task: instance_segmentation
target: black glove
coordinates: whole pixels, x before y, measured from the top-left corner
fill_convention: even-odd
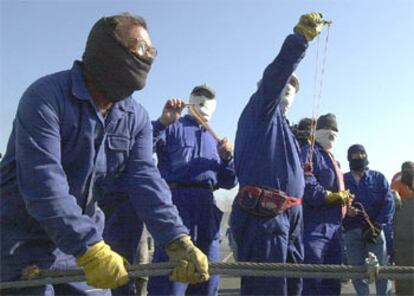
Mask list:
[[[362,228],[362,235],[365,240],[370,243],[376,243],[377,239],[380,235],[382,230],[382,226],[379,224],[373,223],[373,228],[368,224],[363,225]]]

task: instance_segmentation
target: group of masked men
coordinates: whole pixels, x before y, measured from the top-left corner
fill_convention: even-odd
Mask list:
[[[151,42],[144,18],[125,14],[102,18],[91,29],[82,59],[74,62],[72,69],[42,77],[27,88],[20,101],[6,151],[0,166],[1,282],[20,281],[25,270],[33,265],[46,270],[84,269],[86,281],[63,284],[4,290],[5,295],[129,295],[144,293],[135,291],[135,280],[128,277],[128,263],[140,262],[137,250],[141,243],[144,224],[156,242],[153,262],[177,261],[178,265],[169,276],[150,277],[147,291],[151,295],[218,295],[219,277],[209,275],[207,262],[219,262],[220,224],[223,213],[216,206],[213,193],[218,188],[230,189],[239,184],[239,191],[234,200],[230,220],[230,226],[237,261],[257,262],[341,264],[345,241],[348,264],[363,265],[368,251],[376,254],[381,265],[387,265],[383,227],[391,222],[394,211],[394,199],[386,179],[381,173],[368,169],[367,153],[362,145],[352,145],[347,152],[351,171],[343,176],[332,150],[338,131],[335,115],[329,113],[293,129],[286,118],[286,113],[299,89],[299,81],[294,72],[304,55],[309,43],[321,32],[325,22],[319,12],[302,15],[292,34],[287,36],[277,56],[266,68],[256,90],[249,100],[239,119],[234,150],[227,138],[217,139],[208,127],[208,122],[216,107],[216,91],[204,84],[193,88],[188,105],[180,99],[168,100],[158,120],[150,121],[146,110],[131,97],[132,93],[143,88],[152,63],[157,53]],[[340,295],[340,280],[303,279],[242,276],[241,295]],[[377,294],[390,294],[390,281],[380,279],[377,283]],[[359,295],[367,295],[368,283],[363,280],[355,280],[354,285]],[[372,223],[367,223],[362,212],[367,213]],[[181,116],[182,111],[188,107],[188,115]]]

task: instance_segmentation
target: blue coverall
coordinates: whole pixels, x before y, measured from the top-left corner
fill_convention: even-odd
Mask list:
[[[145,235],[144,229],[144,225],[134,209],[129,199],[127,194],[112,192],[112,193],[105,194],[105,198],[98,203],[105,215],[105,225],[103,233],[103,237],[106,243],[110,245],[112,249],[122,256],[131,264],[144,263],[139,261],[138,254],[138,245],[143,235]],[[131,295],[136,295],[137,291],[135,283],[136,279],[135,278],[130,280],[129,284],[112,290],[112,295],[120,295],[124,296]]]
[[[326,201],[326,191],[337,192],[340,190],[338,177],[331,156],[317,143],[315,143],[312,159],[312,163],[313,167],[312,176],[305,176],[305,190],[303,198],[304,239],[305,263],[314,264],[342,264],[342,259],[342,206],[339,204],[328,205]],[[341,289],[341,285],[339,280],[327,279],[304,279],[302,295],[340,295]],[[310,157],[310,146],[308,145],[302,147],[302,156],[303,162],[308,162]]]
[[[187,115],[165,128],[159,121],[153,121],[154,148],[158,157],[158,166],[162,176],[171,186],[173,202],[177,207],[180,215],[185,225],[190,231],[191,236],[196,246],[206,253],[210,262],[218,262],[220,258],[219,240],[220,236],[220,225],[222,213],[216,206],[213,194],[214,189],[220,188],[231,189],[236,185],[236,179],[233,158],[228,161],[222,160],[218,154],[217,147],[218,143],[208,131],[204,128],[190,115]],[[170,281],[165,277],[153,277],[149,279],[148,288],[149,294],[156,295],[217,295],[219,287],[219,276],[214,276],[206,283],[188,286],[184,284]],[[155,250],[153,262],[160,262],[168,260],[164,251],[159,245]]]
[[[351,172],[346,173],[344,176],[346,188],[350,190],[351,193],[355,195],[353,205],[357,202],[362,204],[372,223],[376,223],[383,226],[392,222],[395,210],[395,202],[388,183],[384,175],[379,172],[366,169],[358,183],[356,181]],[[383,230],[375,243],[366,242],[363,237],[361,227],[367,223],[362,214],[355,217],[347,216],[343,221],[347,260],[349,265],[363,265],[365,259],[368,255],[368,252],[372,252],[376,255],[380,265],[387,265],[387,257],[385,237]],[[385,279],[376,281],[376,295],[391,295],[391,282]],[[352,280],[358,295],[369,295],[369,285],[367,280]]]
[[[32,84],[25,92],[20,101],[6,153],[0,164],[1,181],[0,214],[1,240],[1,281],[19,280],[22,269],[33,264],[46,269],[66,269],[75,267],[74,258],[84,254],[90,246],[102,240],[104,217],[96,203],[108,189],[114,186],[120,191],[127,193],[132,206],[159,244],[163,246],[181,235],[188,233],[171,201],[171,195],[166,183],[161,177],[152,157],[152,133],[151,124],[146,111],[130,97],[114,104],[106,118],[102,116],[86,88],[80,62],[75,62],[72,69],[43,77]],[[53,294],[54,288],[56,293],[78,295],[85,294],[85,288],[76,284],[70,285],[45,286],[14,292],[22,294]]]
[[[303,57],[308,43],[302,35],[295,33],[287,37],[276,59],[265,69],[261,84],[244,109],[239,120],[235,144],[235,158],[236,172],[240,186],[249,185],[279,189],[291,196],[301,198],[304,191],[304,173],[301,162],[299,146],[290,128],[287,120],[278,107],[282,91],[296,67]],[[252,215],[243,210],[235,199],[232,210],[230,225],[238,250],[238,261],[267,262],[292,262],[301,263],[303,259],[303,227],[302,206],[295,206],[274,217],[261,217]],[[302,287],[301,279],[270,278],[266,277],[242,277],[241,284],[241,295],[300,295]]]

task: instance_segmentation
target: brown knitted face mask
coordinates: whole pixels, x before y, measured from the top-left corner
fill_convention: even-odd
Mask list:
[[[148,72],[150,71],[153,60],[149,58],[140,57],[132,53],[119,42],[115,36],[113,21],[113,17],[103,17],[93,27],[89,35],[83,57],[83,67],[89,77],[96,87],[104,96],[108,100],[114,102],[122,100],[129,96],[135,91],[144,88]]]

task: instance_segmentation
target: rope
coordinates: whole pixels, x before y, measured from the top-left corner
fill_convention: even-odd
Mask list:
[[[323,76],[324,76],[327,57],[328,44],[329,40],[330,27],[332,23],[331,21],[325,21],[324,24],[327,25],[327,32],[325,42],[324,50],[322,60],[322,64],[320,74],[318,78],[319,72],[319,34],[317,37],[317,43],[316,58],[314,80],[314,91],[313,100],[312,115],[312,119],[310,135],[310,148],[309,163],[312,164],[315,144],[316,122],[318,115],[322,96],[323,82]],[[318,79],[319,78],[319,89],[317,90]]]
[[[334,265],[296,264],[272,263],[235,262],[237,263],[209,263],[209,271],[211,275],[226,275],[239,276],[262,277],[281,277],[298,278],[345,279],[389,279],[412,280],[414,276],[414,266],[380,266],[373,269],[367,264],[360,266]],[[53,285],[86,280],[82,269],[62,271],[46,270],[30,267],[38,273],[33,275],[35,279],[6,282],[0,282],[0,289],[11,289],[24,288],[47,285],[48,283]],[[175,262],[167,262],[165,263],[157,263],[133,265],[129,266],[128,271],[130,278],[169,275],[178,264]]]
[[[354,209],[358,211],[357,212],[358,214],[362,214],[365,220],[371,229],[374,234],[377,231],[375,226],[374,225],[371,220],[362,203],[358,202],[355,202],[353,205]],[[356,205],[359,208],[355,208]]]

